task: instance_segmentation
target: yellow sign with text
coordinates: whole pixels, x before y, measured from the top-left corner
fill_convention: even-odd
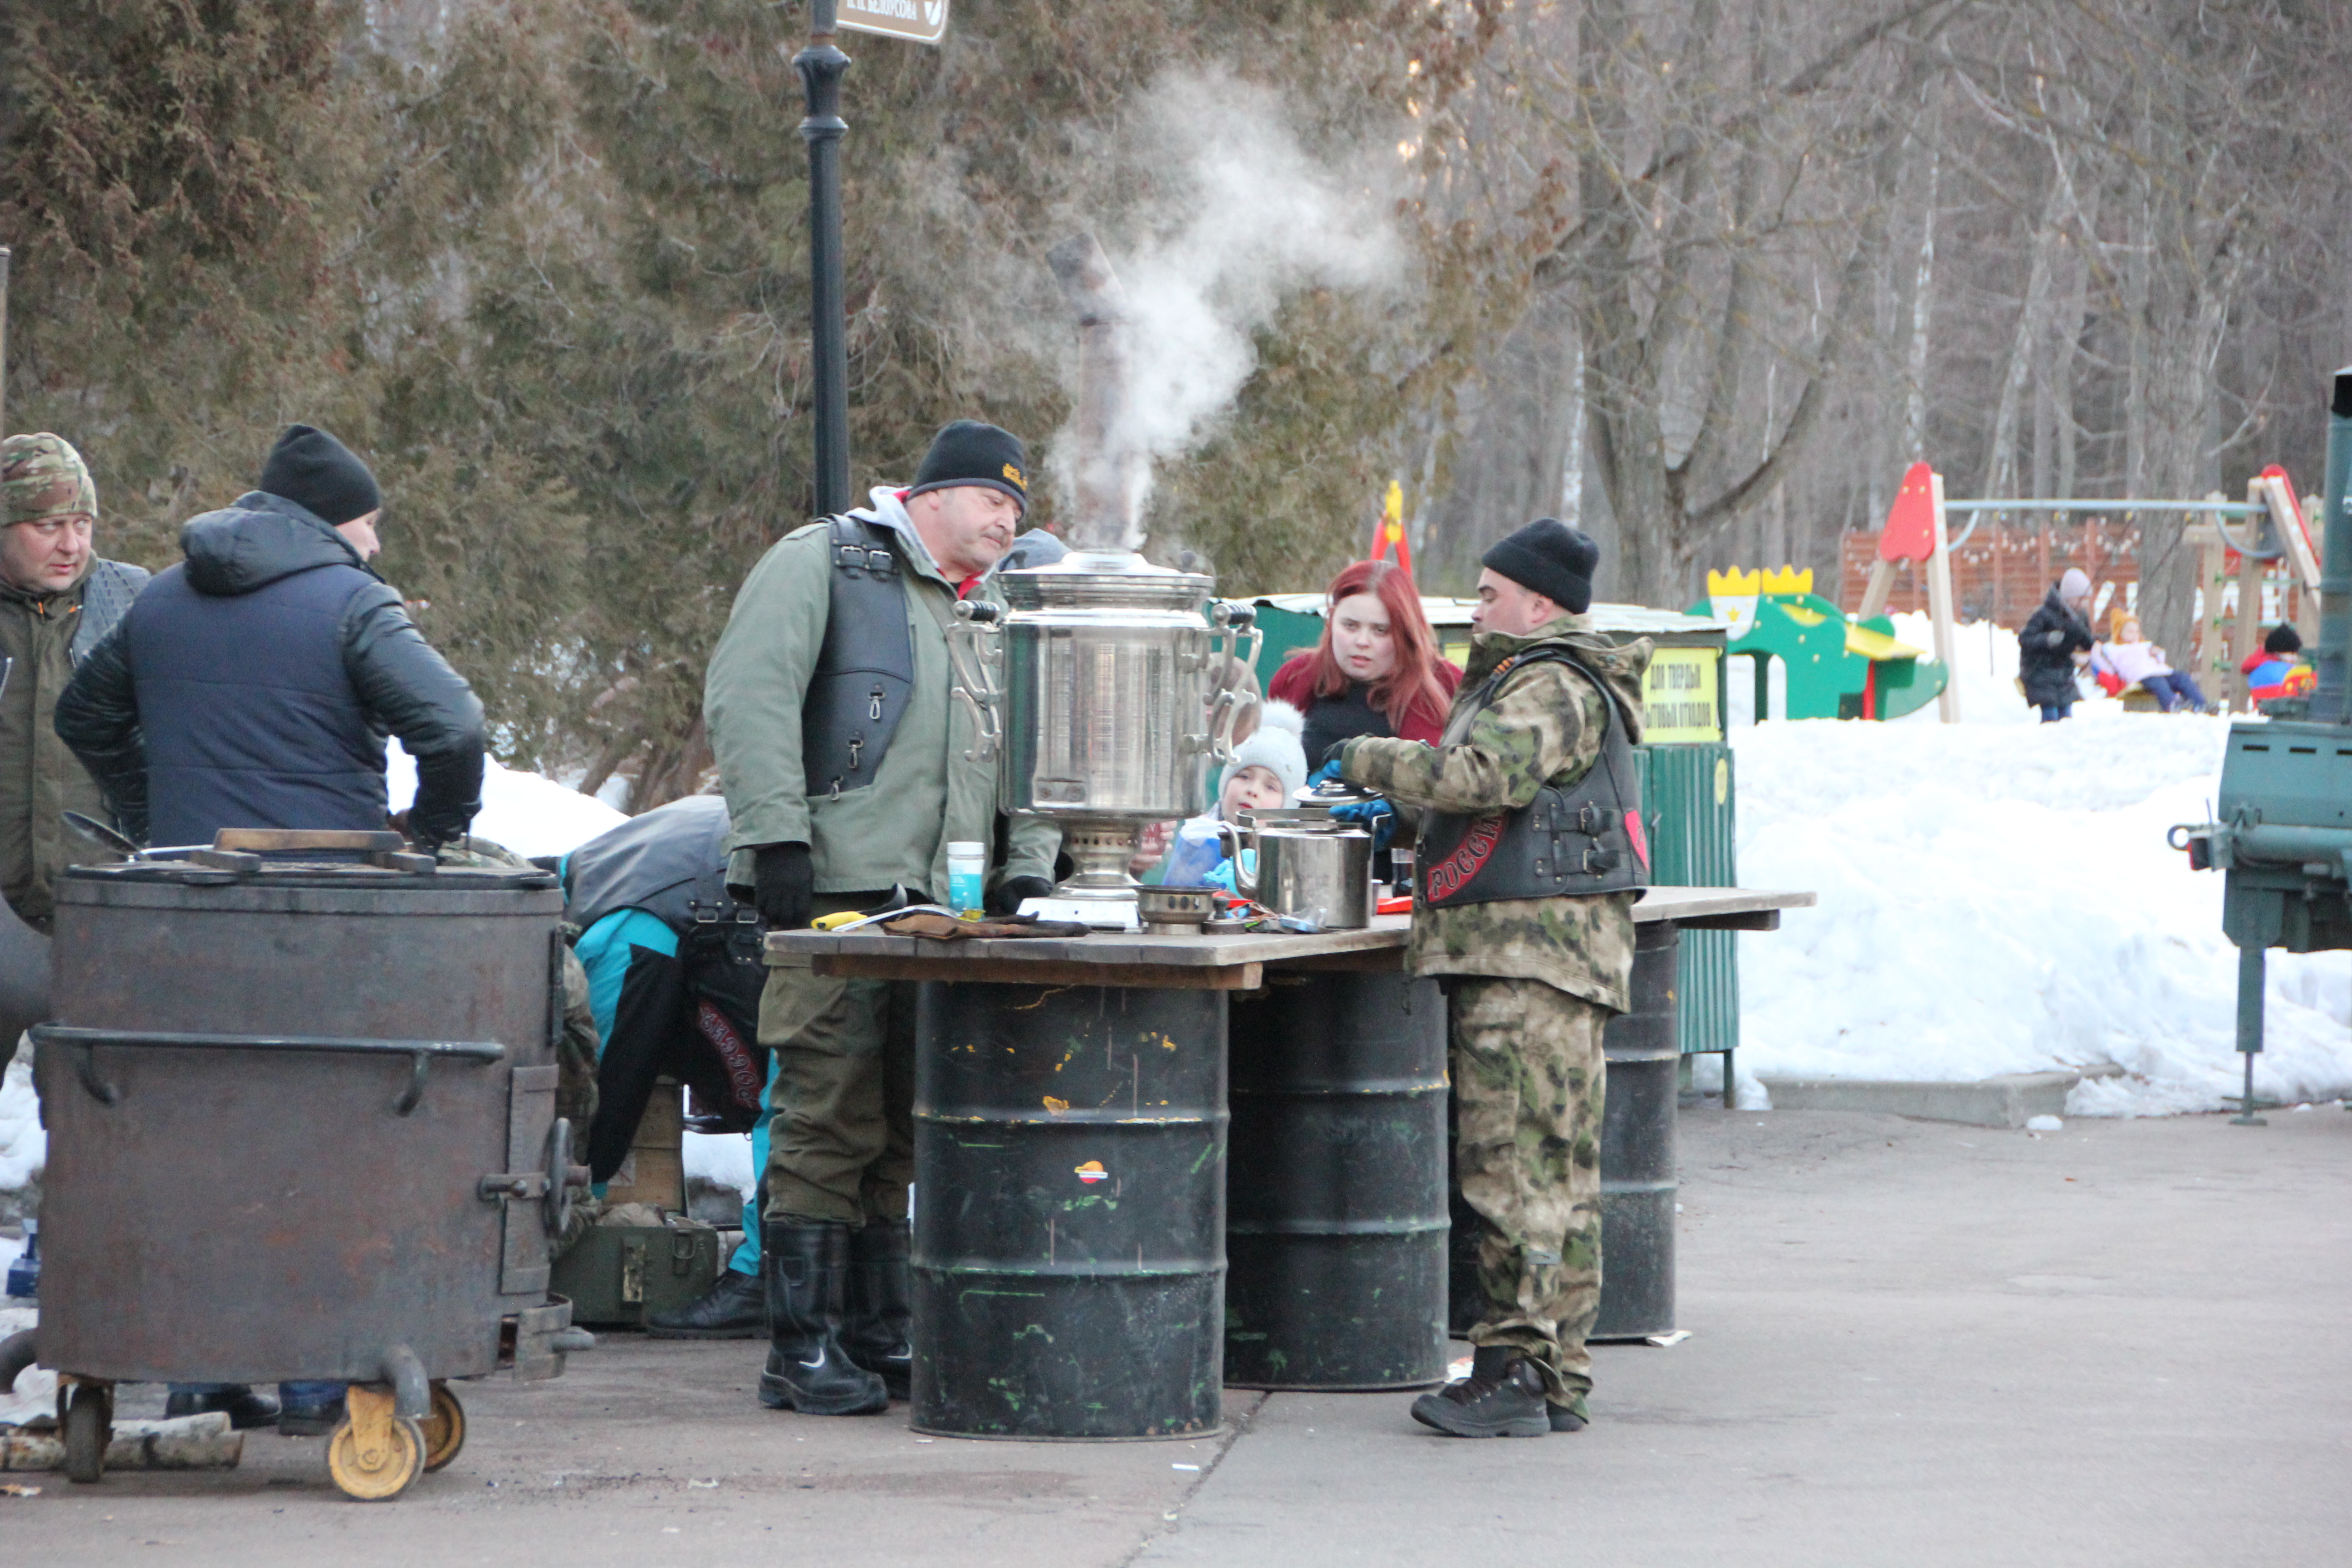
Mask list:
[[[1653,744],[1718,742],[1723,739],[1720,675],[1721,655],[1715,649],[1704,647],[1664,647],[1655,650],[1643,679],[1645,722],[1643,740]]]

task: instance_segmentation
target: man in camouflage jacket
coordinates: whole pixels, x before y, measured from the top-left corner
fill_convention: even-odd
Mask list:
[[[1458,1127],[1455,1173],[1463,1199],[1481,1218],[1476,1266],[1480,1299],[1472,1375],[1416,1401],[1414,1418],[1452,1436],[1535,1436],[1582,1427],[1591,1377],[1584,1340],[1596,1314],[1601,1282],[1600,1157],[1604,1091],[1603,1029],[1611,1015],[1628,1010],[1636,891],[1497,900],[1432,909],[1426,878],[1417,878],[1410,964],[1414,974],[1449,976],[1452,1075]],[[1486,554],[1470,658],[1442,745],[1364,736],[1347,742],[1338,761],[1340,775],[1403,806],[1455,817],[1524,811],[1546,785],[1567,790],[1595,767],[1612,721],[1638,742],[1647,640],[1616,647],[1591,632],[1587,612],[1598,548],[1580,531],[1547,518],[1512,535]]]

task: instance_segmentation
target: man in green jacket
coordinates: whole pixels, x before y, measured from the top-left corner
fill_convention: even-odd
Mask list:
[[[817,916],[877,906],[897,885],[915,899],[946,902],[948,844],[998,841],[994,763],[966,759],[977,738],[970,704],[956,702],[947,634],[959,597],[994,597],[986,575],[1017,533],[1028,499],[1024,448],[1007,431],[961,420],[939,431],[910,488],[875,488],[869,506],[796,531],[772,547],[743,583],[707,676],[705,712],[731,821],[729,885],[744,890],[772,931],[803,929]],[[775,965],[762,994],[758,1038],[773,1050],[761,1264],[772,1343],[759,1394],[763,1405],[815,1414],[874,1414],[904,1391],[911,1363],[908,1250],[914,985],[819,977],[805,966]],[[1047,892],[1059,836],[1048,823],[1016,823],[991,892],[992,908]]]
[[[92,541],[98,509],[93,482],[77,449],[52,433],[14,436],[0,443],[0,658],[7,661],[0,680],[0,894],[26,923],[46,934],[51,926],[54,879],[69,862],[103,862],[119,857],[69,834],[60,814],[70,809],[101,821],[111,820],[99,787],[52,727],[55,707],[76,666],[121,617],[150,574],[141,568],[96,557]]]
[[[1473,1374],[1415,1401],[1413,1417],[1453,1436],[1537,1436],[1583,1427],[1591,1377],[1584,1341],[1596,1315],[1601,1283],[1600,1154],[1604,1096],[1603,1030],[1611,1016],[1626,1011],[1633,951],[1632,906],[1649,879],[1631,747],[1640,740],[1646,638],[1618,647],[1591,632],[1588,612],[1598,549],[1583,533],[1542,518],[1486,553],[1470,658],[1440,744],[1364,737],[1347,742],[1337,763],[1341,777],[1422,813],[1410,962],[1414,974],[1448,976],[1451,1068],[1458,1130],[1454,1173],[1464,1200],[1480,1217]]]

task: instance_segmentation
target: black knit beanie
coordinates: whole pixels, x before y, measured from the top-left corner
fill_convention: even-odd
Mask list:
[[[2303,644],[2298,632],[2291,623],[2281,623],[2265,637],[2263,649],[2267,654],[2281,655],[2293,654],[2301,651]]]
[[[965,485],[984,485],[1013,497],[1025,511],[1028,496],[1024,442],[1007,431],[982,421],[957,420],[942,427],[934,437],[907,496]]]
[[[1483,555],[1481,563],[1533,592],[1545,595],[1571,614],[1587,612],[1591,600],[1592,575],[1600,558],[1599,547],[1588,535],[1555,518],[1538,519],[1494,545]]]
[[[289,426],[279,437],[266,462],[257,489],[297,503],[331,525],[339,525],[364,516],[383,506],[381,492],[374,477],[365,464],[331,434],[299,423]]]

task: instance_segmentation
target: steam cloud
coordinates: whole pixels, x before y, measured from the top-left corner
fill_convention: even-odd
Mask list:
[[[1128,384],[1109,445],[1119,454],[1161,458],[1180,454],[1201,437],[1256,367],[1252,333],[1272,321],[1284,298],[1305,287],[1376,288],[1400,276],[1402,252],[1386,205],[1363,168],[1352,173],[1320,163],[1305,151],[1272,93],[1228,80],[1188,76],[1163,79],[1130,120],[1124,163],[1148,171],[1153,188],[1131,238],[1106,243],[1126,294]],[[1150,463],[1128,463],[1130,489],[1124,530],[1132,544],[1150,483]],[[1065,495],[1071,491],[1076,444],[1067,426],[1054,443],[1055,468]]]

